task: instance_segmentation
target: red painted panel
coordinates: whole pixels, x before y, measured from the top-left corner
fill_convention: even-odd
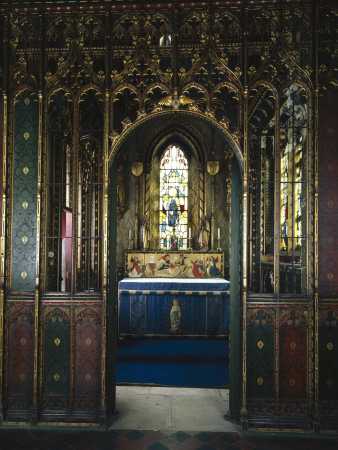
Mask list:
[[[307,398],[308,392],[308,383],[307,379],[308,367],[308,330],[307,321],[303,313],[296,311],[290,311],[283,315],[280,323],[279,340],[280,338],[279,378],[280,398],[285,399],[303,399]]]
[[[9,336],[9,349],[10,353],[9,372],[9,393],[14,394],[33,394],[34,356],[34,323],[31,313],[26,308],[22,308],[16,318],[16,320],[10,323]]]
[[[87,308],[82,315],[82,318],[76,322],[75,329],[75,395],[100,396],[101,380],[101,323],[91,309]]]
[[[319,292],[322,297],[327,296],[338,296],[338,229],[337,225],[338,221],[338,118],[338,91],[333,88],[329,88],[325,96],[320,97],[319,108],[319,219]]]

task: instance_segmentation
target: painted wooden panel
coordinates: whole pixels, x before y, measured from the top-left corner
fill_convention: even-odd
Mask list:
[[[338,401],[338,307],[336,307],[321,309],[319,316],[319,400],[333,400]]]
[[[98,311],[88,307],[88,308],[77,309],[75,321],[75,376],[74,399],[74,410],[87,410],[92,411],[99,408],[100,401],[101,383],[101,318]]]
[[[71,329],[68,310],[63,308],[55,308],[47,312],[44,325],[44,351],[43,358],[44,362],[43,375],[43,398],[43,409],[54,409],[61,410],[69,407],[70,381],[70,360],[71,348],[70,333]]]
[[[329,296],[333,294],[337,297],[338,289],[338,229],[337,225],[338,221],[338,126],[338,110],[337,106],[338,98],[338,92],[331,86],[325,96],[320,97],[319,110],[320,123],[319,126],[319,159],[318,163],[319,177],[319,288],[320,296]]]
[[[274,345],[274,338],[275,322],[274,311],[260,309],[255,310],[249,310],[247,328],[247,394],[248,398],[274,398],[274,360],[275,356]]]
[[[288,310],[290,311],[281,311],[281,315],[279,331],[279,390],[281,399],[307,399],[309,386],[308,385],[308,324],[307,311]]]
[[[222,252],[211,252],[205,253],[201,252],[197,253],[191,252],[148,252],[126,252],[126,276],[133,278],[144,277],[151,278],[155,277],[166,278],[171,278],[175,277],[184,278],[209,278],[222,277],[224,268],[223,263],[224,256]]]
[[[37,176],[38,154],[38,131],[39,123],[37,95],[25,89],[16,99],[14,115],[14,156],[13,179],[13,208],[12,231],[12,268],[11,272],[12,280],[11,287],[13,291],[33,291],[35,287],[36,259],[36,237],[37,215]]]
[[[32,407],[33,391],[34,361],[34,306],[27,307],[20,305],[12,305],[8,308],[9,316],[9,366],[8,389],[8,408],[12,410],[28,410]]]

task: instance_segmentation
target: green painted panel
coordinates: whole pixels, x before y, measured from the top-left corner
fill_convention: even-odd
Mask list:
[[[37,195],[38,147],[38,124],[39,116],[37,95],[25,89],[16,99],[14,115],[14,158],[13,181],[13,210],[12,233],[12,278],[11,289],[15,291],[35,291],[36,257]]]
[[[51,321],[45,324],[44,355],[44,394],[55,394],[68,396],[69,392],[70,368],[70,323],[66,321],[61,310],[56,309],[52,318]]]
[[[247,329],[247,398],[273,398],[274,394],[274,325],[271,316],[268,312],[261,310],[251,312],[249,317]]]

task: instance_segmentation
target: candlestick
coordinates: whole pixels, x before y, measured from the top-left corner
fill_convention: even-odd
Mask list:
[[[220,228],[218,228],[218,239],[220,239]]]
[[[188,244],[187,251],[192,251],[191,244],[191,237],[189,237],[188,240]]]
[[[191,238],[191,229],[189,226],[189,235],[188,236],[190,240]]]
[[[218,246],[217,244],[217,251],[221,251],[222,250],[221,247],[221,239],[219,236],[217,239]]]

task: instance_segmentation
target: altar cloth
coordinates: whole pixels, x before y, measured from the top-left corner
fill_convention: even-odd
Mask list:
[[[229,332],[229,305],[230,283],[223,279],[208,279],[200,280],[164,278],[131,279],[120,280],[119,287],[119,336],[227,336]]]

